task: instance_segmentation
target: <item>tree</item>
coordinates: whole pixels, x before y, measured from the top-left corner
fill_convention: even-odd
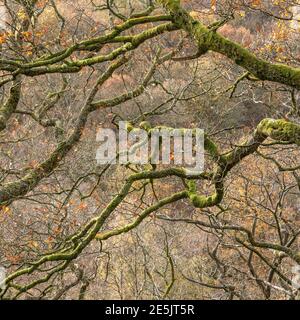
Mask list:
[[[279,41],[293,17],[283,15],[293,4],[266,6],[259,2],[236,3],[224,1],[225,12],[221,12],[219,17],[208,8],[192,3],[192,11],[184,1],[175,0],[141,1],[102,1],[86,4],[78,0],[67,10],[61,1],[16,1],[4,1],[9,18],[3,35],[0,67],[3,98],[0,107],[1,155],[0,182],[1,253],[0,264],[7,268],[6,288],[1,292],[1,298],[19,298],[30,297],[60,299],[69,294],[84,300],[89,288],[97,283],[99,273],[107,285],[115,286],[117,297],[154,297],[165,298],[176,294],[174,287],[178,286],[183,297],[192,290],[188,287],[182,292],[187,284],[200,286],[205,291],[189,294],[210,298],[222,291],[220,298],[296,298],[300,291],[293,281],[293,267],[300,264],[298,241],[300,232],[299,220],[292,210],[299,210],[296,200],[300,192],[298,155],[300,142],[298,91],[300,87],[300,69],[294,38],[290,36],[288,49],[279,46]],[[206,113],[205,133],[206,171],[191,178],[183,168],[172,166],[97,166],[94,159],[95,149],[94,127],[114,127],[119,118],[130,122],[130,128],[142,126],[151,134],[161,123],[167,127],[185,126],[193,121],[198,127]],[[259,47],[249,48],[224,36],[227,26],[238,28],[235,23],[254,10],[272,19],[268,28],[276,30],[277,44],[273,58]],[[261,96],[261,103],[270,115],[241,130],[239,126],[228,127],[223,121],[232,104],[239,107],[249,95],[257,106],[256,94]],[[172,233],[188,238],[191,243],[200,236],[207,241],[197,249],[199,259],[189,268],[185,266],[185,259],[173,241]],[[158,255],[156,244],[163,252],[159,264],[152,266],[153,255]],[[284,54],[288,63],[279,64],[277,60]],[[216,120],[218,102],[222,106],[221,115]],[[122,239],[125,248],[118,249],[118,239]],[[218,11],[218,1],[214,1],[212,11]],[[123,276],[132,285],[124,287]],[[154,238],[157,242],[150,246],[147,242]],[[215,19],[206,26],[204,19]],[[238,285],[235,280],[241,277],[243,281]],[[134,261],[128,261],[128,250]],[[284,23],[279,29],[277,20]],[[210,110],[204,107],[208,101]]]

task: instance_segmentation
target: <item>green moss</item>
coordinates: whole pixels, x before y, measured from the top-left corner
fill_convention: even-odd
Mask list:
[[[147,132],[151,129],[151,125],[148,121],[144,121],[140,123],[139,126],[140,128],[146,130]]]
[[[189,33],[195,40],[197,42],[199,53],[203,54],[210,50],[223,54],[261,80],[268,80],[288,85],[300,89],[300,69],[281,64],[273,64],[257,57],[247,49],[237,43],[226,38],[214,31],[207,28],[198,21],[194,20],[180,5],[180,1],[164,0],[159,0],[169,11],[175,24]]]
[[[180,0],[158,0],[159,4],[160,3],[164,6],[170,10],[175,10],[179,8],[180,8]]]
[[[130,132],[134,129],[134,127],[131,123],[127,121],[126,124],[126,129],[129,133]]]
[[[297,124],[281,119],[276,120],[267,118],[261,121],[257,128],[257,132],[262,135],[269,137],[275,140],[283,141],[288,142],[299,144],[300,138],[300,126]]]
[[[215,185],[216,189],[216,191],[213,195],[209,196],[198,195],[197,193],[197,189],[196,182],[192,180],[188,182],[188,196],[192,203],[196,208],[202,208],[211,207],[216,205],[222,201],[223,195],[224,194],[223,187],[223,183],[218,181]]]
[[[204,147],[207,152],[214,158],[218,158],[219,157],[219,153],[217,145],[209,138],[206,136],[204,140]]]
[[[0,106],[0,131],[4,130],[6,128],[6,124],[12,114],[16,109],[20,99],[21,93],[21,82],[19,78],[14,81],[14,82],[10,90],[10,94],[9,97],[3,106]]]

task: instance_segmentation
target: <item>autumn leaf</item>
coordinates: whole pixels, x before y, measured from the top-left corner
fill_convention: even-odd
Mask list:
[[[88,207],[86,203],[85,202],[81,202],[77,207],[77,210],[82,211],[84,210]]]
[[[5,206],[4,206],[0,208],[2,213],[5,214],[10,214],[11,213],[11,209],[9,207]]]
[[[6,35],[4,34],[0,34],[0,45],[6,42],[7,40]]]

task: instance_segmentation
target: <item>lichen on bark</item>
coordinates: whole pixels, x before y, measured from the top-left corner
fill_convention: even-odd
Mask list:
[[[300,69],[290,66],[282,64],[274,64],[268,61],[261,59],[245,48],[237,43],[226,38],[221,35],[214,30],[209,29],[199,21],[194,19],[180,4],[180,0],[156,0],[161,4],[169,11],[173,19],[175,25],[189,33],[194,39],[198,46],[199,54],[203,54],[210,50],[224,55],[234,62],[247,70],[252,74],[261,80],[267,80],[291,86],[300,90]]]

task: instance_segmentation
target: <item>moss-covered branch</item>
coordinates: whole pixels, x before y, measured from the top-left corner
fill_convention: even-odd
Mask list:
[[[16,109],[20,99],[21,93],[21,81],[19,75],[13,82],[12,86],[10,90],[9,96],[7,100],[3,106],[0,106],[0,131],[4,130],[6,128],[7,122]]]
[[[103,232],[98,234],[97,235],[95,239],[100,240],[106,240],[110,238],[111,237],[125,233],[126,233],[138,226],[142,221],[152,213],[167,205],[168,204],[178,201],[182,199],[187,198],[188,194],[186,190],[181,192],[177,193],[169,197],[167,197],[159,201],[154,205],[153,205],[146,209],[132,222],[128,224],[121,227],[119,227],[110,231]]]
[[[0,187],[0,206],[8,204],[17,198],[25,195],[36,187],[41,180],[49,175],[58,165],[80,139],[89,115],[94,109],[91,104],[99,88],[105,81],[109,79],[113,72],[126,62],[128,60],[123,57],[112,63],[106,71],[99,78],[86,101],[85,102],[78,117],[77,122],[74,129],[65,140],[58,144],[55,150],[51,153],[47,159],[39,164],[22,178],[18,180],[5,184]],[[113,107],[116,104],[112,104]]]
[[[177,30],[179,28],[172,23],[165,23],[148,29],[140,33],[133,36],[116,36],[125,29],[116,27],[117,31],[113,32],[107,36],[88,40],[80,44],[76,44],[60,53],[57,53],[45,59],[25,64],[21,62],[13,60],[6,60],[2,59],[0,65],[0,70],[11,71],[14,75],[23,74],[29,76],[36,76],[45,74],[60,73],[75,73],[80,71],[83,67],[90,66],[108,61],[112,61],[122,55],[135,49],[143,43],[148,40],[166,32]],[[107,43],[114,43],[116,37],[118,42],[124,43],[121,46],[111,51],[110,53],[82,59],[72,59],[67,60],[76,50],[96,50],[96,48]]]
[[[199,53],[203,54],[210,50],[216,52],[223,54],[234,62],[247,70],[252,74],[261,80],[266,80],[276,82],[294,87],[295,88],[300,89],[300,69],[282,64],[274,64],[259,58],[242,46],[224,37],[213,30],[209,29],[200,22],[196,20],[188,14],[188,12],[181,7],[179,0],[156,0],[160,3],[163,4],[170,13],[173,18],[174,23],[181,29],[183,29],[189,33],[195,40],[199,49]]]
[[[268,138],[293,143],[300,145],[300,126],[284,120],[265,119],[260,122],[251,139],[246,143],[236,148],[226,155],[219,155],[220,160],[214,173],[208,174],[201,174],[191,177],[187,176],[185,170],[180,168],[171,168],[160,171],[144,171],[133,174],[127,178],[122,188],[99,215],[99,216],[92,219],[79,231],[63,243],[62,247],[51,253],[45,255],[35,262],[26,267],[15,272],[7,277],[8,285],[17,289],[21,292],[26,291],[38,284],[48,281],[54,273],[48,273],[40,278],[27,285],[19,287],[14,281],[22,276],[31,274],[44,264],[50,262],[58,264],[53,270],[64,270],[94,239],[103,240],[127,232],[138,226],[148,215],[168,204],[189,197],[194,207],[203,208],[217,205],[222,201],[224,193],[223,186],[225,178],[229,171],[244,158],[257,150],[263,141]],[[189,180],[187,190],[178,193],[159,201],[154,205],[143,211],[137,219],[130,223],[122,227],[109,231],[99,233],[104,224],[110,216],[128,195],[134,182],[142,180],[160,179],[171,176],[175,176]],[[262,242],[256,242],[248,232],[243,229],[247,234],[251,244],[257,247],[278,250],[284,252],[298,262],[300,254],[285,247]],[[195,181],[197,179],[210,179],[215,185],[215,193],[210,196],[199,195]],[[215,144],[210,140],[214,147],[213,149],[217,150]]]
[[[278,141],[286,142],[300,146],[300,125],[281,119],[278,120],[266,118],[260,122],[253,134],[253,136],[244,144],[235,148],[230,152],[228,154],[219,156],[218,166],[213,175],[212,181],[215,186],[215,193],[209,196],[198,195],[195,181],[189,181],[189,190],[188,195],[195,207],[200,208],[211,207],[217,205],[222,201],[224,194],[224,180],[231,169],[243,160],[247,156],[254,153],[264,141],[268,138]],[[214,146],[213,150],[217,150],[215,145],[210,139],[210,143]]]

